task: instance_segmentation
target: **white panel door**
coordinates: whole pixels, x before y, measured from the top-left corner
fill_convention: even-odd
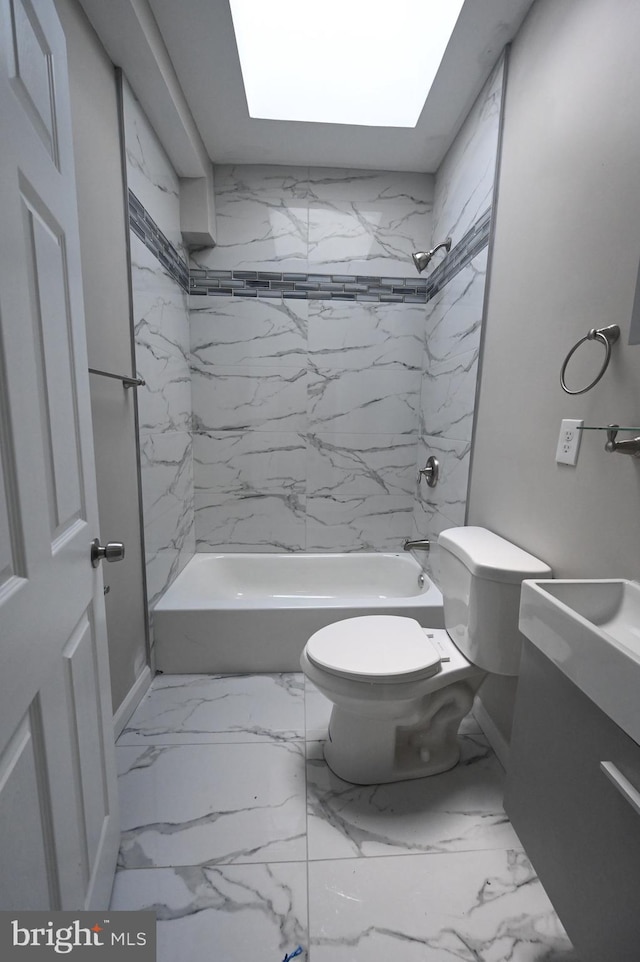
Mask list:
[[[90,564],[90,545],[98,529],[65,42],[52,0],[0,0],[0,581],[0,909],[81,909],[107,906],[114,872],[119,835],[112,724],[101,573]]]

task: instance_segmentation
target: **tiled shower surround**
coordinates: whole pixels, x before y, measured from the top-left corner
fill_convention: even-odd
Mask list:
[[[398,547],[398,541],[407,531],[413,503],[416,423],[420,385],[420,352],[425,308],[403,305],[401,312],[393,305],[283,301],[244,302],[229,298],[191,311],[197,540],[200,551],[223,544],[239,550],[341,550]]]
[[[436,178],[418,174],[309,168],[227,167],[216,168],[218,247],[192,256],[191,336],[197,550],[399,550],[408,535],[432,536],[464,520],[503,75],[502,63],[495,71],[459,133]],[[451,254],[437,254],[425,277],[415,273],[410,254],[441,242],[452,236]],[[417,487],[417,472],[432,453],[441,463],[441,480],[437,488]]]
[[[168,435],[143,444],[143,474],[152,509],[144,531],[159,535],[153,598],[174,578],[195,540],[195,550],[398,550],[408,535],[434,536],[446,526],[463,524],[503,76],[500,64],[469,115],[436,177],[422,174],[291,167],[227,166],[215,169],[218,244],[214,249],[192,253],[190,266],[190,374],[185,374],[186,347],[182,324],[166,326],[166,302],[161,294],[137,321],[139,347],[148,366],[139,369],[150,385],[148,403],[167,402],[162,416],[148,423],[148,435]],[[136,243],[160,260],[177,296],[185,276],[172,258],[163,261],[160,229],[171,242],[178,220],[156,218],[130,180]],[[410,254],[441,242],[451,235],[452,253],[439,252],[424,276],[416,274]],[[434,489],[416,486],[417,469],[431,452],[441,461],[441,483]],[[147,148],[140,123],[134,133],[138,157],[131,165],[140,191],[141,172],[159,147]],[[173,201],[165,183],[154,199],[166,210]],[[195,524],[192,528],[190,492],[191,449],[193,453]],[[150,265],[141,263],[135,274],[144,288]],[[157,559],[172,555],[174,564],[160,569]]]
[[[469,470],[488,253],[485,246],[427,303],[424,332],[425,342],[417,448],[419,465],[423,466],[428,455],[434,455],[441,464],[439,485],[432,489],[422,482],[414,504],[411,534],[434,539],[444,529],[464,523]],[[482,219],[482,212],[493,207],[494,180],[499,147],[500,119],[507,63],[503,60],[497,66],[458,134],[437,173],[434,197],[433,220],[434,241],[450,233],[454,244]],[[437,552],[432,549],[429,559],[437,577]]]

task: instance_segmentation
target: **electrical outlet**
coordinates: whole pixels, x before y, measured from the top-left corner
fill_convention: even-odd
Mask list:
[[[556,462],[575,466],[577,462],[582,432],[579,428],[583,427],[584,421],[579,419],[562,419],[556,454]]]

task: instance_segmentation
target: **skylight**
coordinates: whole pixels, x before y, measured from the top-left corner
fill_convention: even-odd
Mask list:
[[[415,127],[459,15],[464,0],[322,0],[321,4],[307,0],[229,0],[231,9],[250,117],[254,118],[387,127]]]

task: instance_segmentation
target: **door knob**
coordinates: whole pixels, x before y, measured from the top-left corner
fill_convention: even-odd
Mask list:
[[[91,544],[91,563],[94,568],[98,567],[101,560],[105,560],[111,563],[122,560],[125,555],[125,547],[123,543],[117,542],[110,542],[103,546],[99,544],[99,539],[95,538]]]

